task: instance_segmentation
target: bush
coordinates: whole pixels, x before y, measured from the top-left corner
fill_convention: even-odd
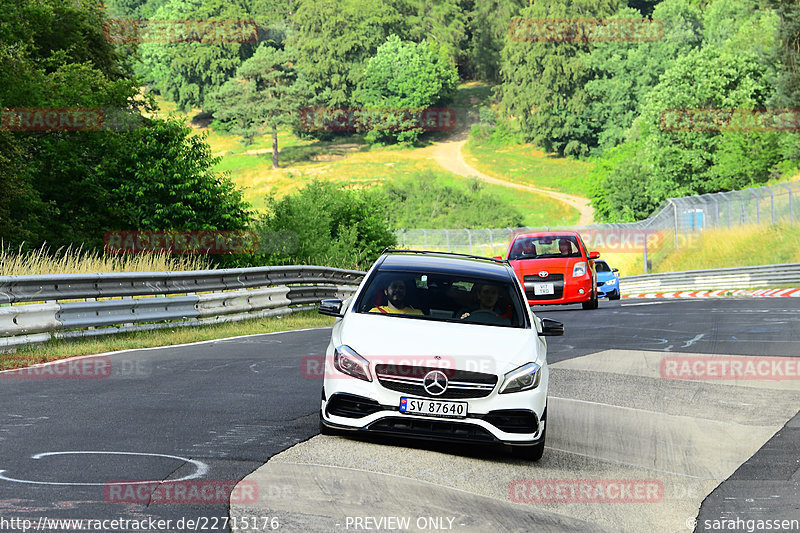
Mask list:
[[[389,226],[383,199],[380,195],[367,191],[341,189],[339,185],[324,183],[316,180],[299,191],[278,200],[271,196],[267,200],[268,213],[257,222],[255,229],[259,235],[261,251],[269,264],[304,264],[363,269],[368,268],[384,249],[396,245],[396,238]]]

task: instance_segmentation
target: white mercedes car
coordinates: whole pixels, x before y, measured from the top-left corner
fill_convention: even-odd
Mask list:
[[[525,459],[538,460],[544,452],[549,374],[546,359],[547,345],[544,336],[564,334],[561,322],[537,318],[529,307],[523,290],[508,261],[455,254],[388,249],[373,265],[351,299],[322,301],[318,312],[337,317],[327,351],[320,414],[320,431],[324,434],[342,434],[348,431],[397,435],[414,438],[506,445]]]

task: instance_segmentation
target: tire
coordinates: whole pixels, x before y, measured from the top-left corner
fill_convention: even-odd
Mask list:
[[[512,448],[512,453],[514,456],[524,460],[535,462],[539,461],[543,455],[545,447],[545,440],[547,427],[545,424],[545,428],[542,434],[541,440],[536,445],[530,446],[516,446]]]
[[[592,297],[589,301],[581,303],[584,310],[593,310],[598,308],[599,304],[597,294],[596,292],[592,292]]]
[[[619,290],[616,290],[615,292],[609,295],[609,300],[620,300],[621,296]]]

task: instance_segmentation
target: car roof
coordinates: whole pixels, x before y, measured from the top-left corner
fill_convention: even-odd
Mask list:
[[[378,270],[382,272],[393,271],[399,272],[416,271],[435,274],[465,275],[502,281],[512,281],[514,274],[507,262],[486,258],[461,256],[453,254],[429,252],[419,253],[407,252],[405,253],[388,253],[384,255],[382,260],[378,266]]]
[[[534,232],[515,235],[515,239],[520,238],[526,238],[544,236],[554,237],[563,236],[572,236],[576,237],[580,235],[574,231],[564,230],[559,231],[550,231]]]

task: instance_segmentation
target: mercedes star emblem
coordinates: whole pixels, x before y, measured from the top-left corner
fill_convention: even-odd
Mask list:
[[[427,373],[424,378],[423,385],[425,390],[432,396],[439,396],[445,392],[448,384],[448,380],[445,374],[438,370],[434,370]]]

